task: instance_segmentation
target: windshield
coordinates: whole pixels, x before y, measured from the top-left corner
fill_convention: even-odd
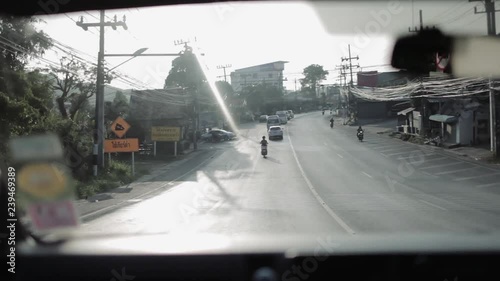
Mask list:
[[[37,188],[18,189],[32,194],[22,198],[18,207],[24,221],[34,232],[40,231],[35,207],[49,200],[61,200],[57,188],[74,191],[73,207],[79,235],[96,235],[162,233],[272,234],[279,240],[280,235],[331,233],[337,235],[400,234],[405,235],[425,233],[456,234],[497,233],[500,229],[500,168],[493,152],[498,135],[494,128],[500,114],[497,82],[482,78],[452,78],[446,74],[446,56],[431,57],[428,72],[420,75],[391,67],[392,46],[399,35],[410,35],[421,29],[436,28],[450,34],[488,35],[487,16],[473,11],[485,9],[482,2],[458,1],[416,1],[235,2],[82,12],[57,15],[38,15],[30,19],[3,16],[0,21],[0,68],[1,156],[9,166],[22,168],[10,154],[9,140],[51,132],[59,137],[63,150],[61,164],[67,172],[61,181],[40,174],[47,169],[35,165],[17,176],[30,188],[32,172],[38,175]],[[284,123],[282,134],[273,135],[265,159],[259,150],[263,135],[269,140],[268,124],[277,124]],[[50,220],[54,210],[71,210],[53,203],[43,213]],[[33,157],[46,157],[42,148],[29,150]],[[100,43],[99,22],[103,22],[104,40]],[[206,135],[211,128],[223,129]],[[356,134],[361,125],[365,134]],[[72,223],[57,217],[59,223]],[[24,150],[27,144],[16,142]]]

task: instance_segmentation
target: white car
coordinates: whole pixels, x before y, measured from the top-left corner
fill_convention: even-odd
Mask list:
[[[277,115],[279,116],[281,123],[282,124],[287,124],[288,120],[288,112],[286,111],[277,111],[276,114]]]
[[[269,140],[278,139],[283,139],[283,129],[279,126],[271,126],[268,131],[268,136]]]
[[[267,122],[267,129],[270,130],[268,129],[272,126],[279,126],[281,123],[280,118],[276,115],[272,115],[268,117]]]

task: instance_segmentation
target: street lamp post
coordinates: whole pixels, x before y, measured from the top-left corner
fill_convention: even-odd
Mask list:
[[[108,72],[110,72],[115,69],[129,61],[135,58],[145,52],[148,48],[143,48],[139,49],[132,54],[130,55],[133,56],[129,59],[108,70]],[[112,54],[106,54],[103,56],[112,56]]]

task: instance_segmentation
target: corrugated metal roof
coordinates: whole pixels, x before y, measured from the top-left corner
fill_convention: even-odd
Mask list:
[[[458,119],[458,117],[457,116],[443,115],[431,115],[429,118],[430,120],[443,123],[453,123],[457,121]]]
[[[411,108],[408,108],[397,113],[399,115],[406,115],[410,112],[414,111],[416,109],[413,107],[409,107]]]

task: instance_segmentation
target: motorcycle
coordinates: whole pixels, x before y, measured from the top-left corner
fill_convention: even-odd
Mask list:
[[[261,154],[262,154],[264,158],[266,158],[267,152],[267,146],[265,145],[261,145]]]
[[[324,109],[322,112],[322,115],[326,114],[325,113]]]
[[[363,131],[359,131],[357,134],[357,136],[360,142],[363,141],[364,133]]]
[[[334,122],[332,121],[330,121],[330,127],[333,128],[334,124]]]

